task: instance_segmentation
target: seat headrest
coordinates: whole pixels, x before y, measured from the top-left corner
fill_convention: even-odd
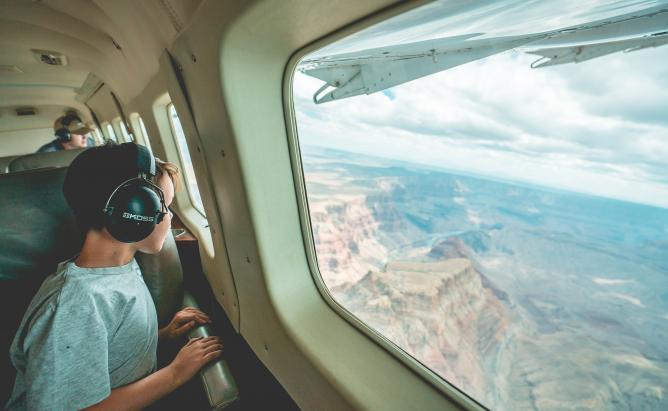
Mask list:
[[[75,226],[74,218],[62,193],[62,186],[67,168],[53,169],[45,171],[32,171],[4,174],[0,174],[0,267],[0,309],[3,313],[1,322],[4,330],[0,339],[0,350],[3,354],[0,359],[0,400],[6,401],[14,377],[14,373],[7,354],[13,336],[30,301],[44,278],[55,270],[57,263],[72,256],[81,245],[81,239]]]
[[[8,167],[11,162],[11,161],[20,156],[15,155],[11,156],[0,157],[0,174],[8,172]]]
[[[57,263],[71,257],[80,249],[82,238],[76,227],[74,217],[62,193],[62,187],[67,168],[54,169],[4,174],[0,175],[0,224],[3,228],[0,232],[0,280],[15,279],[19,280],[37,276],[43,279],[47,275],[55,270]]]
[[[81,149],[65,150],[53,152],[35,153],[21,156],[11,161],[8,167],[8,171],[9,173],[52,167],[65,167],[69,166],[76,156],[86,149],[85,147]]]

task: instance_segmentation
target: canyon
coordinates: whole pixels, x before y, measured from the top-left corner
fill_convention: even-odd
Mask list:
[[[662,228],[668,229],[668,210],[664,210],[468,176],[327,150],[311,152],[304,163],[310,218],[320,274],[335,301],[397,347],[439,375],[445,381],[488,408],[503,410],[526,409],[546,410],[569,409],[665,409],[668,405],[668,350],[663,342],[668,335],[668,307],[666,245]]]

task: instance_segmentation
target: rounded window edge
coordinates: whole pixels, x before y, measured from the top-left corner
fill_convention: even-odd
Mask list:
[[[283,105],[293,178],[303,240],[309,271],[319,293],[327,305],[348,323],[404,364],[420,377],[458,405],[470,410],[487,410],[486,407],[420,362],[379,332],[372,328],[348,310],[335,299],[326,285],[320,271],[318,264],[307,197],[294,105],[293,92],[293,79],[300,61],[308,54],[345,37],[400,13],[412,9],[403,7],[399,12],[393,10],[380,13],[388,13],[381,17],[373,15],[351,26],[330,33],[294,52],[285,67],[283,81]]]

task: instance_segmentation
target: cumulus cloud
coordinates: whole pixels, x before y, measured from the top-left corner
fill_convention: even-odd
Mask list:
[[[512,179],[597,195],[668,207],[668,117],[663,113],[668,105],[668,51],[666,47],[627,53],[618,53],[582,63],[532,69],[529,64],[537,58],[519,49],[473,62],[395,87],[386,92],[315,105],[311,97],[323,82],[299,73],[295,75],[294,92],[299,134],[302,144],[317,145],[486,175]],[[470,2],[447,3],[470,13],[459,14],[451,26],[447,18],[434,19],[432,11],[411,17],[411,24],[424,19],[412,33],[408,23],[395,20],[390,25],[359,34],[336,48],[378,46],[379,39],[414,38],[441,34],[446,25],[453,34],[474,16],[488,16],[470,29],[474,32],[498,25],[500,16],[489,13],[488,7],[497,7],[501,16],[527,12],[526,2],[507,1],[473,7]],[[588,6],[544,22],[529,19],[528,26],[543,24],[543,31],[589,18],[594,11],[604,16],[628,12],[628,7],[644,8],[658,2],[635,2],[620,12],[620,2],[590,2]],[[531,2],[536,12],[554,2]],[[430,8],[446,7],[441,2]],[[541,27],[528,27],[540,32]]]
[[[632,280],[616,279],[612,279],[596,277],[592,279],[596,284],[605,285],[622,285],[627,284],[633,282]]]

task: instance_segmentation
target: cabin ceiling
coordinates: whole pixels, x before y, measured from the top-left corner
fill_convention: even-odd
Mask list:
[[[123,102],[128,102],[140,92],[157,72],[159,56],[186,26],[201,0],[165,0],[143,1],[121,0],[0,0],[0,109],[21,106],[45,106],[77,109],[88,118],[87,110],[75,96],[91,72],[113,90]],[[68,61],[64,66],[47,65],[31,50],[43,50],[63,54]],[[9,123],[0,118],[0,131]]]

